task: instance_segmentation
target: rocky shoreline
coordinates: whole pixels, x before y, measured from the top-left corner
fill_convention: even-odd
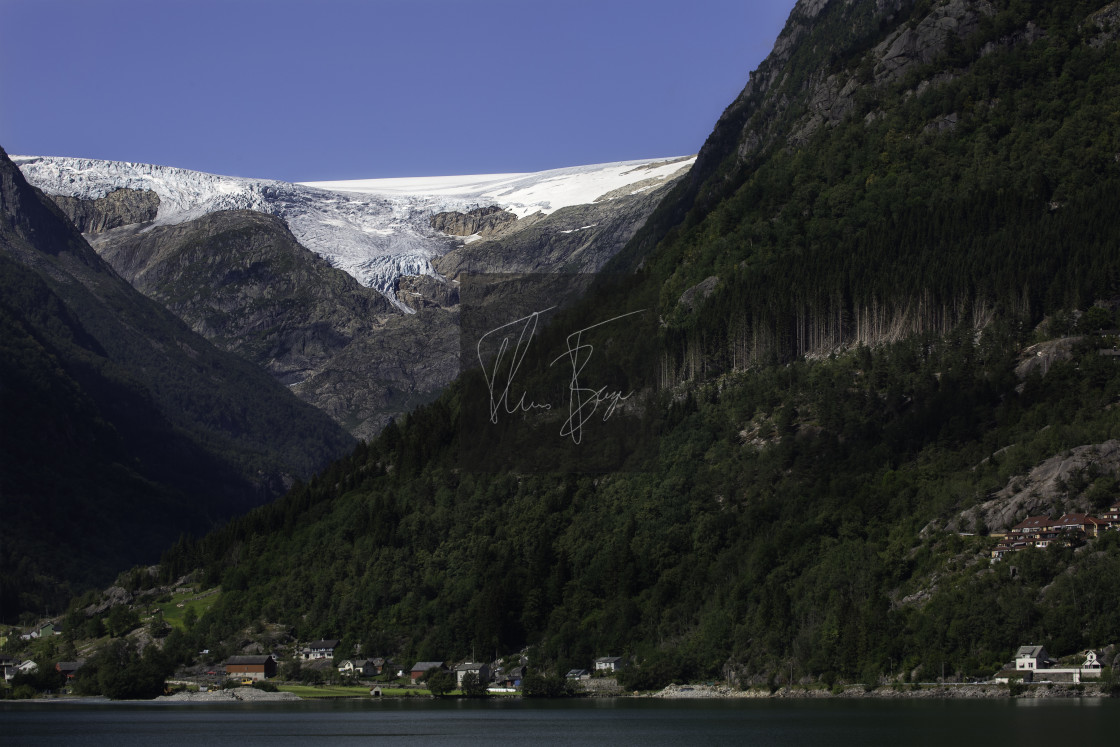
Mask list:
[[[200,692],[178,692],[171,695],[156,697],[155,702],[178,702],[201,703],[297,701],[302,699],[290,692],[268,692],[251,687],[238,687],[238,688]]]
[[[1081,687],[1057,684],[1028,685],[1019,695],[1011,696],[1008,686],[997,684],[966,684],[962,685],[888,686],[868,690],[862,685],[849,685],[837,689],[781,688],[771,693],[768,689],[756,689],[738,690],[724,686],[702,685],[671,685],[657,692],[636,697],[679,699],[735,699],[783,699],[862,698],[885,699],[921,698],[982,699],[1038,699],[1092,697],[1106,697],[1098,684],[1086,684]]]

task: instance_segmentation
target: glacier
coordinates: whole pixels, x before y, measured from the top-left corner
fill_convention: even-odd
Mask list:
[[[65,157],[11,156],[29,182],[48,194],[96,200],[118,189],[153,190],[161,200],[154,225],[177,224],[220,210],[252,210],[281,217],[301,244],[367,286],[376,289],[407,314],[413,311],[397,300],[393,287],[402,275],[436,275],[430,261],[475,237],[452,237],[432,229],[428,220],[438,212],[461,211],[496,205],[522,218],[537,213],[549,214],[563,207],[604,201],[654,188],[692,166],[695,156],[615,162],[526,173],[375,179],[298,183],[216,175],[168,166]]]

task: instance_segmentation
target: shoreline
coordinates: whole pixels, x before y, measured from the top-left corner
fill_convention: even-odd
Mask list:
[[[800,686],[778,689],[772,692],[763,688],[735,689],[719,685],[670,685],[657,692],[576,693],[575,698],[663,699],[668,700],[900,700],[906,699],[985,700],[1101,699],[1110,697],[1097,683],[1085,684],[1079,688],[1068,684],[1046,683],[1030,685],[1013,696],[1006,685],[989,683],[985,684],[932,684],[917,687],[897,685],[883,686],[868,691],[863,685],[846,685],[838,690]],[[110,700],[100,696],[58,696],[9,702],[38,703],[125,704],[130,703],[185,704],[311,702],[322,700],[349,700],[362,701],[417,699],[404,696],[385,696],[378,698],[357,695],[316,698],[304,698],[287,691],[269,692],[248,687],[202,692],[179,692],[146,700]],[[526,700],[523,696],[510,694],[504,697]],[[463,699],[452,696],[448,700]]]
[[[868,690],[862,685],[845,685],[837,692],[827,688],[812,689],[799,686],[792,688],[781,688],[772,692],[767,689],[736,690],[725,686],[703,685],[671,685],[657,692],[624,696],[628,697],[674,699],[1014,699],[1018,700],[1090,698],[1108,698],[1098,683],[1084,684],[1079,688],[1072,685],[1043,683],[1027,685],[1019,694],[1012,695],[1006,685],[990,683],[986,684],[946,684],[922,685],[917,688],[907,685],[890,685]]]

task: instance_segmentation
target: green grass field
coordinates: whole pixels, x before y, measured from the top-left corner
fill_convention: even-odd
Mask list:
[[[202,617],[214,604],[220,596],[220,592],[211,594],[200,599],[192,599],[200,594],[192,591],[173,595],[170,601],[155,604],[151,606],[162,610],[164,620],[174,628],[184,629],[183,619],[187,609],[194,609],[198,617]]]

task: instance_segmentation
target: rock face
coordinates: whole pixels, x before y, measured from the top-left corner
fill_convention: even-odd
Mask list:
[[[926,5],[896,0],[798,0],[770,55],[760,64],[734,102],[722,114],[688,175],[649,221],[623,259],[625,266],[636,267],[644,255],[674,226],[688,214],[703,215],[740,183],[740,176],[772,147],[802,146],[818,129],[838,123],[853,114],[861,90],[886,87],[904,78],[906,73],[945,53],[949,47],[977,29],[995,11],[988,0],[946,0]],[[836,41],[838,36],[860,40],[859,46],[867,49],[858,65],[839,65],[839,54],[850,51]],[[1008,46],[1035,38],[1029,30],[998,41]],[[950,80],[952,76],[921,82],[918,90]]]
[[[464,237],[477,234],[483,237],[490,237],[500,234],[517,221],[517,216],[497,206],[486,206],[464,213],[455,211],[438,213],[430,218],[430,224],[433,229],[452,235]]]
[[[1089,512],[1091,508],[1085,495],[1070,487],[1091,482],[1085,475],[1120,475],[1120,441],[1111,440],[1101,443],[1076,447],[1063,454],[1047,459],[1032,468],[1028,474],[1014,477],[988,501],[967,510],[948,522],[947,528],[952,531],[971,531],[980,521],[991,531],[1006,531],[1028,516],[1069,512]],[[1060,502],[1061,510],[1055,508]]]
[[[459,305],[459,291],[457,282],[446,282],[431,276],[422,275],[420,276],[403,276],[398,280],[397,293],[397,298],[415,310],[434,307],[441,308],[449,308]]]
[[[915,66],[930,62],[943,52],[953,38],[965,38],[977,30],[982,18],[994,15],[995,10],[991,3],[985,1],[951,0],[935,7],[915,25],[906,25],[897,30],[871,51],[875,62],[874,75],[876,84],[899,80],[905,72]]]
[[[710,276],[696,285],[691,287],[682,293],[678,303],[692,310],[701,301],[711,295],[719,282],[718,276]]]
[[[901,25],[867,53],[860,71],[826,75],[824,71],[812,77],[808,102],[809,113],[799,121],[789,138],[794,145],[804,143],[820,126],[835,124],[851,114],[855,107],[857,92],[865,86],[885,86],[901,79],[909,70],[932,61],[942,55],[953,41],[966,38],[977,30],[982,18],[994,15],[995,11],[991,4],[983,0],[949,0],[936,6],[916,23]],[[888,10],[893,4],[897,13],[898,4],[886,3]]]
[[[157,215],[160,202],[159,196],[152,190],[118,189],[102,197],[90,200],[66,196],[56,196],[52,198],[56,203],[82,233],[98,233],[128,225],[153,221]]]
[[[300,245],[280,218],[252,211],[222,211],[183,223],[140,230],[126,228],[93,237],[94,247],[119,273],[141,291],[161,303],[211,341],[260,365],[299,397],[321,409],[359,438],[372,438],[389,419],[432,397],[457,374],[453,317],[437,309],[419,318],[405,317],[382,296]],[[443,286],[433,278],[421,282],[426,296]],[[430,296],[450,301],[450,291]]]
[[[1045,377],[1055,362],[1068,360],[1072,359],[1074,345],[1080,342],[1084,338],[1078,337],[1066,337],[1038,343],[1027,348],[1021,354],[1020,361],[1015,369],[1016,375],[1021,379],[1025,379],[1034,373]]]
[[[360,438],[372,438],[394,417],[399,417],[420,405],[433,400],[459,373],[459,331],[455,313],[432,307],[411,315],[393,315],[379,318],[377,324],[356,337],[325,364],[320,372],[291,387],[292,391],[306,401],[313,403]]]

